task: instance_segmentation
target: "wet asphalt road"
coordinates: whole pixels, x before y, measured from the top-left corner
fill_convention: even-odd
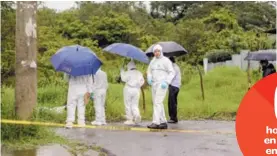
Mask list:
[[[170,132],[146,132],[114,130],[92,129],[79,128],[67,129],[61,128],[57,129],[57,133],[70,139],[76,139],[89,145],[93,144],[101,147],[109,151],[110,155],[121,156],[243,156],[238,146],[235,133],[235,122],[219,121],[182,121],[177,124],[168,125],[170,129],[176,129],[191,130],[193,131],[188,133]],[[118,125],[122,126],[122,123],[115,123],[114,125]],[[199,130],[207,132],[204,133],[198,132]],[[145,122],[142,126],[149,124]]]

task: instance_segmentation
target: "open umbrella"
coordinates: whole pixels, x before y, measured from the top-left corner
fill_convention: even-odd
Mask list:
[[[244,60],[252,60],[256,61],[265,60],[272,61],[276,61],[276,49],[271,49],[267,50],[261,50],[253,52],[251,52],[246,56]]]
[[[145,53],[140,49],[132,45],[124,43],[115,43],[113,44],[112,44],[103,49],[103,51],[109,52],[111,53],[120,55],[125,57],[132,58],[141,62],[149,64],[149,60]]]
[[[98,58],[93,51],[86,47],[85,47],[78,45],[74,45],[70,46],[66,46],[58,50],[51,58],[51,62],[56,71],[61,71],[73,76],[79,76],[84,75],[95,74],[102,64],[102,63]]]
[[[132,45],[124,43],[116,43],[112,44],[103,49],[103,51],[109,52],[113,54],[117,54],[121,56],[134,59],[147,64],[149,63],[149,60],[145,53],[140,49]],[[143,88],[141,88],[142,95],[143,101],[143,107],[145,113],[145,98]],[[123,65],[125,62],[124,60]],[[120,79],[120,76],[119,77]]]
[[[164,42],[158,42],[149,47],[146,51],[146,55],[149,57],[153,57],[154,56],[153,51],[153,47],[157,44],[161,45],[163,49],[162,51],[163,51],[164,56],[170,57],[171,56],[179,56],[187,54],[189,52],[186,49],[179,44],[173,41],[168,41]]]
[[[263,60],[272,61],[276,61],[276,49],[270,49],[266,50],[261,50],[253,52],[249,52],[247,56],[243,59],[246,60],[260,61]],[[251,88],[251,84],[250,73],[249,69],[250,65],[250,63],[248,63],[248,81],[249,85],[248,90]]]

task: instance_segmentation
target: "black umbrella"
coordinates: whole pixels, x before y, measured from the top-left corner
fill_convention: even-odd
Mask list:
[[[261,50],[253,52],[250,52],[247,57],[246,56],[244,60],[252,60],[256,61],[265,60],[272,61],[276,61],[276,49],[271,49],[267,50]]]
[[[170,57],[171,56],[179,56],[187,54],[189,52],[186,49],[179,44],[175,42],[171,41],[166,41],[168,42],[160,42],[156,43],[151,46],[146,50],[146,54],[148,57],[152,57],[154,56],[153,51],[153,47],[157,44],[161,45],[163,49],[162,49],[164,56]]]

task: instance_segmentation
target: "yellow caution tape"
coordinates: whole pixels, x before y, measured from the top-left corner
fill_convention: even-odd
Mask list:
[[[229,132],[209,131],[191,130],[173,129],[150,129],[142,127],[137,127],[119,126],[94,126],[92,125],[80,126],[76,124],[74,124],[73,127],[84,128],[96,129],[115,130],[131,131],[150,132],[170,132],[189,133],[208,133],[225,134],[234,134],[234,132]],[[65,127],[65,124],[55,123],[45,122],[31,121],[17,120],[13,120],[3,119],[2,118],[1,123],[12,124],[31,125],[49,126],[60,127]]]

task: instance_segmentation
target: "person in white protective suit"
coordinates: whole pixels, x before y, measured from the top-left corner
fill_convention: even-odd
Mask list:
[[[125,86],[123,90],[126,118],[127,119],[124,123],[124,124],[129,125],[138,124],[141,120],[141,118],[139,108],[140,89],[144,83],[145,82],[143,76],[141,72],[136,69],[135,63],[134,63],[132,59],[127,65],[127,71],[124,71],[122,68],[120,72],[121,78],[122,81],[125,82]]]
[[[152,59],[148,67],[147,72],[147,80],[148,84],[152,86],[152,91],[153,113],[153,119],[152,124],[151,124],[146,127],[153,129],[167,129],[167,123],[163,102],[165,98],[167,91],[168,86],[171,82],[175,75],[175,72],[173,66],[171,62],[167,57],[163,56],[162,49],[161,45],[156,44],[153,48],[153,52],[155,57]]]
[[[66,127],[68,128],[72,128],[73,124],[74,121],[75,123],[75,114],[76,108],[77,106],[78,118],[77,122],[79,126],[85,126],[85,110],[84,97],[86,93],[92,93],[91,86],[93,82],[92,79],[92,75],[85,75],[83,76],[67,76],[67,80],[69,81],[68,93],[67,100],[67,112]]]
[[[106,94],[108,87],[108,85],[107,74],[99,68],[95,75],[94,76],[94,82],[92,86],[92,90],[91,99],[95,100],[94,101],[95,116],[95,120],[90,123],[93,125],[106,125],[105,106],[106,98]]]

